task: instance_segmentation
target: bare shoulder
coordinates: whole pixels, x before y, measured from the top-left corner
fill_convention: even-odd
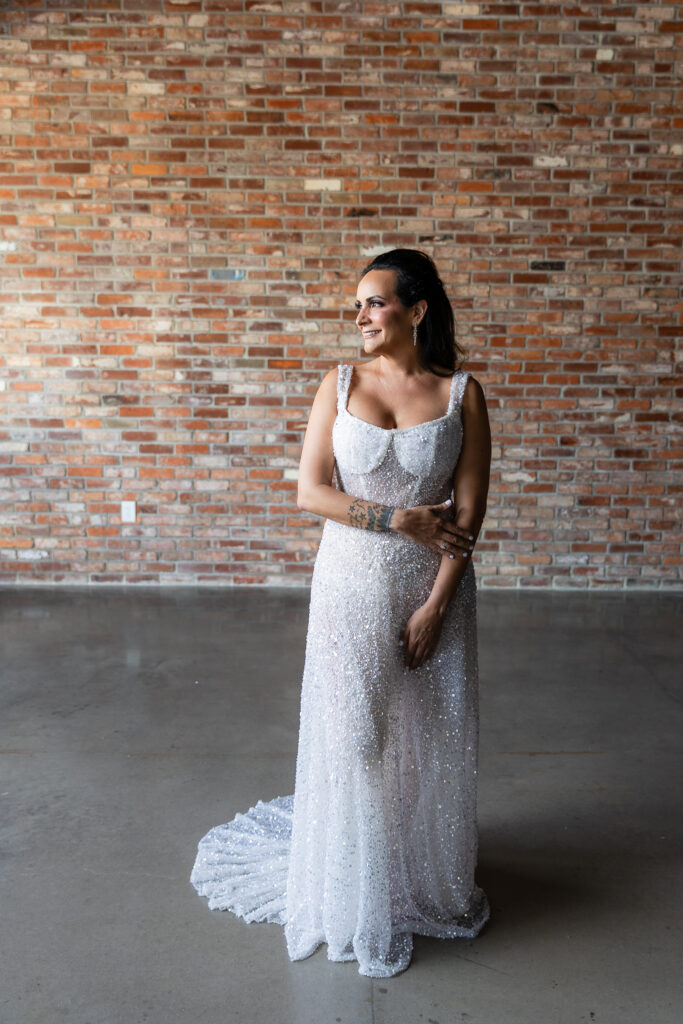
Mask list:
[[[325,373],[320,385],[320,389],[332,390],[336,390],[339,374],[339,365],[351,365],[355,371],[360,370],[366,366],[372,364],[358,364],[345,362],[341,362]]]
[[[338,366],[335,366],[324,374],[315,394],[311,411],[311,418],[315,424],[331,421],[336,413],[337,401],[338,373]]]
[[[485,398],[483,388],[476,378],[470,375],[465,386],[462,403],[464,408],[474,411],[485,407]]]
[[[336,366],[325,373],[318,390],[327,392],[331,390],[336,391],[338,376],[338,366]]]
[[[469,376],[464,391],[462,399],[462,412],[463,422],[476,429],[480,426],[484,429],[488,429],[488,412],[483,388],[476,378]]]
[[[351,367],[351,375],[352,383],[349,385],[354,392],[358,390],[373,394],[373,389],[376,385],[377,373],[377,368],[379,364],[379,359],[372,359],[374,360],[357,363],[356,362],[344,361],[343,365]],[[338,377],[338,368],[334,368],[334,380],[336,388]]]

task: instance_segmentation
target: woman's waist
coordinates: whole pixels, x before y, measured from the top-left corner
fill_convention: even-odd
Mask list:
[[[442,559],[438,552],[394,531],[376,531],[364,530],[328,519],[324,525],[314,568],[314,582],[342,600],[357,600],[361,606],[369,608],[387,602],[394,610],[406,601],[410,604],[421,603],[429,596]]]
[[[410,487],[400,488],[393,488],[384,490],[381,486],[363,487],[356,486],[353,491],[349,492],[340,487],[343,493],[348,493],[353,499],[378,505],[401,509],[413,508],[418,506],[439,504],[451,496],[452,488],[452,481],[448,481],[443,485],[436,487],[426,483],[423,487],[417,482],[413,482]]]
[[[354,526],[331,519],[325,519],[321,539],[321,548],[338,549],[339,553],[347,558],[355,554],[364,557],[373,557],[409,559],[418,564],[430,565],[440,562],[440,554],[435,550],[395,530],[375,530]]]

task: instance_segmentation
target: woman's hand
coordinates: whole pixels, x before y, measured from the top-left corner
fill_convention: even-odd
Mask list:
[[[419,668],[433,653],[439,638],[442,622],[442,614],[425,604],[419,607],[410,617],[401,635],[400,642],[404,647],[404,666],[410,669]]]
[[[473,549],[473,536],[469,530],[458,526],[444,517],[444,513],[450,513],[452,509],[451,498],[441,503],[434,505],[417,506],[406,509],[395,509],[392,517],[391,528],[439,552],[453,557],[457,554],[466,558]]]

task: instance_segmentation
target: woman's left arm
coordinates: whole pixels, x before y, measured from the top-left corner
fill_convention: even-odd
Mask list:
[[[462,403],[463,441],[454,476],[454,522],[469,531],[471,548],[473,550],[486,513],[491,457],[491,434],[484,393],[478,381],[470,377],[465,388]],[[405,665],[415,669],[432,654],[438,640],[443,616],[465,572],[470,555],[464,551],[462,556],[453,558],[444,553],[429,599],[409,618],[401,638],[405,646]]]

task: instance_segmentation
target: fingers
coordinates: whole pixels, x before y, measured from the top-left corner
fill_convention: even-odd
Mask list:
[[[410,528],[403,531],[414,540],[425,545],[442,554],[447,554],[451,557],[467,557],[472,553],[474,546],[474,535],[470,530],[442,517],[438,513],[453,504],[449,499],[439,505],[416,507],[414,513]]]
[[[441,555],[447,554],[450,558],[459,557],[466,558],[471,555],[473,548],[469,541],[465,542],[460,540],[456,541],[448,539],[444,539],[433,544],[434,549]]]
[[[406,626],[403,631],[399,640],[399,644],[404,650],[404,668],[411,668],[414,657],[416,645],[412,643],[408,632],[408,627]]]
[[[473,545],[474,537],[470,530],[459,526],[451,522],[445,521],[442,525],[442,530],[451,534],[452,534],[454,539],[461,539],[469,545]]]
[[[469,531],[460,527],[456,527],[451,524],[445,523],[437,542],[438,549],[451,555],[452,558],[456,553],[466,558],[473,551],[474,545],[474,537]]]
[[[404,660],[404,668],[411,669],[415,668],[416,658],[416,650],[407,650]]]
[[[411,670],[419,668],[432,655],[434,648],[434,644],[422,643],[418,641],[412,647],[409,642],[405,652],[404,663],[404,667]]]
[[[404,666],[410,670],[414,670],[420,668],[425,661],[430,657],[432,652],[428,651],[421,653],[415,651],[410,659],[406,659]]]

